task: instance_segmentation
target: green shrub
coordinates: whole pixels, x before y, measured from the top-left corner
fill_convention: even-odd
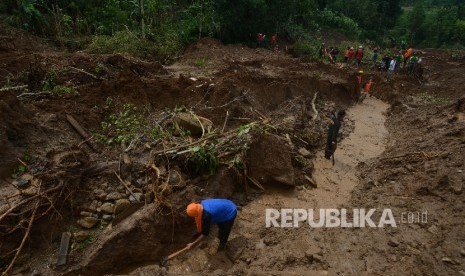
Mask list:
[[[144,58],[154,56],[155,52],[156,52],[155,45],[147,40],[140,38],[135,34],[131,32],[127,31],[116,32],[113,36],[95,36],[90,44],[87,49],[90,53],[107,54],[124,53]]]
[[[203,146],[197,146],[191,149],[192,155],[189,157],[188,162],[192,167],[196,174],[209,173],[207,174],[213,175],[217,172],[219,164],[218,155],[214,145],[212,144],[208,144]]]

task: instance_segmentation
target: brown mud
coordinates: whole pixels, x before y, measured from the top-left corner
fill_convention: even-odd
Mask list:
[[[44,275],[95,275],[116,274],[151,275],[465,275],[464,197],[465,113],[463,61],[454,60],[445,50],[423,49],[422,75],[413,76],[400,72],[388,83],[383,72],[364,71],[374,74],[374,97],[356,105],[355,68],[341,68],[320,62],[294,58],[283,53],[276,54],[265,49],[251,49],[236,45],[225,45],[213,39],[204,39],[189,47],[178,62],[170,66],[122,55],[92,55],[85,53],[65,53],[34,37],[1,25],[0,36],[11,37],[0,53],[0,88],[23,86],[27,87],[0,92],[0,215],[27,198],[40,198],[40,204],[27,241],[11,274],[28,275],[34,272]],[[102,131],[102,123],[114,112],[107,107],[109,97],[116,105],[133,104],[146,121],[169,127],[168,110],[184,109],[209,120],[222,145],[219,172],[214,176],[195,174],[182,156],[152,154],[194,139],[176,136],[170,140],[151,140],[144,136],[131,145],[111,146],[98,142],[94,136]],[[399,227],[371,228],[312,228],[305,224],[297,228],[265,228],[265,208],[361,208],[392,209]],[[217,241],[213,232],[208,242],[171,261],[166,268],[158,266],[161,257],[181,248],[190,240],[194,225],[183,211],[188,202],[210,197],[231,197],[240,208],[227,251],[216,254]],[[6,269],[26,232],[34,205],[32,200],[7,215],[0,225],[1,270]],[[342,139],[336,152],[334,166],[322,156],[328,119],[331,112],[348,108],[348,116],[342,127]],[[73,234],[67,266],[55,266],[62,231]],[[91,136],[92,149],[67,121],[67,115],[72,115]],[[79,94],[53,94],[43,85],[50,81],[59,86],[73,87]],[[426,222],[401,223],[403,212],[420,213],[428,213]],[[243,157],[247,174],[234,168],[234,155]],[[112,214],[116,205],[126,210],[120,215]],[[138,194],[141,204],[129,202],[134,193]],[[83,221],[95,224],[89,229],[83,228]],[[128,188],[115,176],[115,172],[123,178]],[[247,151],[233,152],[246,144]],[[31,188],[19,188],[26,181]],[[244,131],[250,122],[255,128]]]

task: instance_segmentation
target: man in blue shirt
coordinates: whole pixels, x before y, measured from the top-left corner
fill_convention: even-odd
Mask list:
[[[232,201],[225,199],[207,199],[197,203],[192,203],[187,206],[187,215],[194,218],[199,235],[194,242],[187,244],[186,247],[191,248],[199,243],[209,235],[211,225],[217,224],[219,229],[218,237],[220,241],[218,248],[218,252],[224,250],[235,219],[237,214],[237,206]]]

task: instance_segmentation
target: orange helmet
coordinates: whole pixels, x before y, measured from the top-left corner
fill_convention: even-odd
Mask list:
[[[202,205],[198,203],[190,203],[187,207],[186,211],[188,216],[193,217],[197,217],[201,216],[202,212]]]

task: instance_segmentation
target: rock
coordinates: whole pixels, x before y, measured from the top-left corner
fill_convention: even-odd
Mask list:
[[[183,179],[179,170],[171,170],[169,174],[169,176],[168,183],[172,186],[178,188],[176,189],[181,189],[185,187],[186,185],[185,181]]]
[[[227,168],[222,167],[208,182],[205,189],[205,193],[208,197],[217,198],[229,198],[232,196],[235,189],[241,182],[241,180],[233,169]]]
[[[108,222],[112,220],[113,219],[113,215],[110,215],[106,214],[102,216],[102,218],[103,220]]]
[[[82,211],[81,213],[80,211],[80,216],[85,217],[91,217],[94,215],[90,212]]]
[[[323,260],[323,257],[321,255],[315,254],[312,256],[312,260],[315,262],[320,262],[320,264]]]
[[[253,261],[249,258],[247,258],[246,261],[246,262],[248,265]]]
[[[142,193],[134,193],[134,196],[132,195],[129,196],[129,201],[132,203],[136,202],[140,202],[144,201],[144,194]]]
[[[311,151],[310,153],[307,149],[303,148],[300,148],[298,151],[298,153],[302,155],[304,157],[310,157],[311,153]]]
[[[78,231],[73,234],[73,238],[75,242],[81,242],[88,238],[88,233],[84,231]]]
[[[255,136],[250,146],[247,163],[249,168],[249,176],[253,178],[262,184],[270,183],[271,184],[279,184],[289,186],[295,186],[295,180],[294,169],[292,165],[292,149],[285,141],[281,140],[278,136],[269,134],[267,135],[262,134],[256,137]]]
[[[121,193],[119,194],[124,194],[126,190],[127,189],[123,186],[118,186],[117,188],[117,192]]]
[[[439,230],[437,226],[435,225],[431,225],[433,226],[429,227],[427,231],[433,234],[437,234]]]
[[[99,207],[98,203],[99,203],[97,200],[93,200],[91,204],[88,208],[88,210],[92,212],[96,212],[98,207]]]
[[[134,185],[137,188],[139,188],[145,185],[146,183],[145,178],[141,178],[137,179]]]
[[[321,255],[321,249],[316,245],[311,245],[310,248],[305,251],[305,255],[307,258],[311,257],[316,254]]]
[[[456,262],[451,259],[447,257],[443,257],[442,260],[444,263],[455,264],[455,263]]]
[[[117,200],[123,198],[121,194],[118,192],[113,192],[109,194],[106,197],[106,199],[107,201],[112,200]]]
[[[461,275],[464,275],[465,276],[465,271],[461,271],[463,270],[459,271],[460,276]]]
[[[114,214],[116,215],[120,213],[124,210],[130,206],[130,201],[127,199],[119,199],[118,201],[117,199],[114,209]]]
[[[104,190],[100,189],[98,189],[94,191],[94,196],[95,194],[96,199],[101,200],[105,200],[107,196],[107,194]]]
[[[388,241],[388,245],[394,247],[398,247],[400,244],[396,239],[392,238]]]
[[[132,191],[134,193],[143,193],[143,190],[140,188],[133,188]]]
[[[100,208],[100,210],[107,213],[112,214],[114,213],[115,205],[111,203],[107,202],[103,204]]]
[[[458,173],[462,173],[464,171],[462,169],[458,169],[457,171]]]
[[[34,269],[31,274],[31,276],[41,276],[42,274],[36,269]]]
[[[454,179],[456,180],[452,183],[451,188],[452,192],[457,195],[460,195],[462,192],[463,186],[462,181],[461,181],[457,179]]]
[[[77,221],[77,224],[84,228],[85,228],[89,229],[94,227],[98,222],[99,220],[97,218],[91,217],[84,217]]]
[[[460,255],[463,257],[465,257],[465,249],[463,249],[460,251]]]
[[[174,120],[177,125],[184,130],[185,130],[189,131],[192,136],[197,137],[198,137],[202,135],[202,126],[204,127],[205,132],[213,127],[213,123],[209,120],[205,118],[198,116],[194,116],[193,114],[187,113],[182,112],[177,114]],[[199,121],[200,121],[202,125],[200,125]]]

